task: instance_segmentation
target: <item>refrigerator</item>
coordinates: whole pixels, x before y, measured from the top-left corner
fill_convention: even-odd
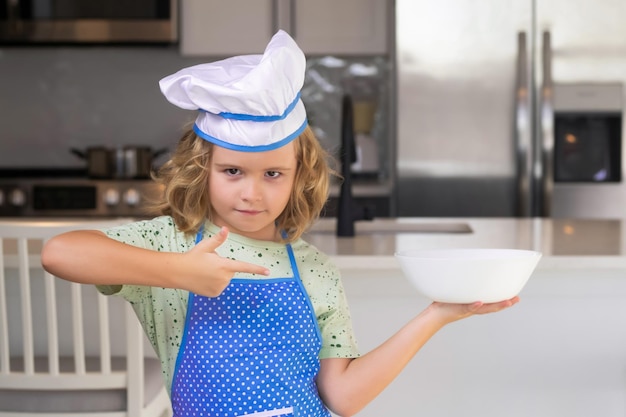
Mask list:
[[[395,56],[396,68],[396,207],[398,216],[620,218],[626,214],[626,187],[624,183],[623,108],[623,85],[626,79],[626,3],[622,0],[417,0],[396,0]]]

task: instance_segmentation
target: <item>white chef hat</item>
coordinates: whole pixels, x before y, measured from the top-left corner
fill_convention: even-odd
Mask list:
[[[303,52],[286,32],[280,30],[273,36],[262,55],[249,55],[237,56],[215,62],[188,67],[162,79],[159,83],[162,92],[170,103],[184,109],[199,110],[193,129],[200,137],[217,145],[233,150],[253,152],[265,151],[279,148],[297,137],[307,126],[306,110],[299,94],[304,82],[306,60]]]

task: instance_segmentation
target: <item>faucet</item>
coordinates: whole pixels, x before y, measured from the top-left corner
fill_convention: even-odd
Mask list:
[[[350,96],[346,94],[342,100],[342,113],[340,163],[343,180],[341,184],[340,191],[337,215],[337,224],[336,235],[342,237],[351,237],[355,235],[354,222],[358,220],[372,220],[374,215],[373,211],[370,207],[357,204],[352,195],[352,187],[351,164],[355,162],[357,158],[354,134],[354,120],[352,100]]]

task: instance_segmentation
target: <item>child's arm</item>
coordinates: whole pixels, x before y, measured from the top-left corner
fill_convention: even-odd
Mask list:
[[[385,342],[370,352],[358,358],[350,359],[322,359],[317,384],[321,398],[332,411],[342,416],[350,416],[356,413],[371,401],[389,385],[427,341],[439,330],[448,323],[476,314],[482,314],[494,312],[510,307],[519,301],[518,296],[512,299],[498,303],[488,304],[477,303],[465,305],[434,303],[413,319]]]
[[[47,242],[42,251],[42,266],[51,274],[67,280],[82,283],[101,285],[142,285],[185,289],[201,295],[216,296],[222,292],[236,272],[242,272],[266,275],[270,272],[263,267],[243,262],[222,258],[213,251],[226,240],[229,231],[224,227],[220,232],[209,239],[205,239],[186,253],[157,252],[122,243],[108,237],[102,232],[92,230],[68,232],[54,237]]]

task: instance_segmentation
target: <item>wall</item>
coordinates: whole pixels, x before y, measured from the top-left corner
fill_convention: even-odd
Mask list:
[[[186,59],[179,56],[175,48],[155,47],[45,47],[19,48],[0,48],[0,125],[0,167],[83,167],[85,163],[68,151],[70,147],[84,148],[88,146],[102,145],[111,146],[129,144],[172,148],[180,135],[182,126],[192,115],[171,105],[163,98],[158,87],[159,79],[185,66],[201,62],[197,59]]]
[[[195,117],[195,112],[181,110],[167,102],[159,91],[158,80],[184,67],[218,59],[214,57],[183,58],[179,54],[176,46],[142,47],[85,46],[65,47],[8,47],[0,49],[0,157],[0,168],[31,167],[84,167],[84,162],[69,152],[70,147],[82,148],[100,145],[112,146],[130,144],[173,149],[186,123]],[[371,94],[380,96],[380,107],[376,116],[379,120],[375,133],[379,146],[387,148],[388,61],[380,57],[353,58],[320,57],[309,60],[306,80],[302,95],[310,117],[323,144],[334,153],[338,152],[341,96],[348,88],[357,88],[353,81],[365,72],[373,83]],[[381,158],[386,158],[386,152],[381,152]]]

